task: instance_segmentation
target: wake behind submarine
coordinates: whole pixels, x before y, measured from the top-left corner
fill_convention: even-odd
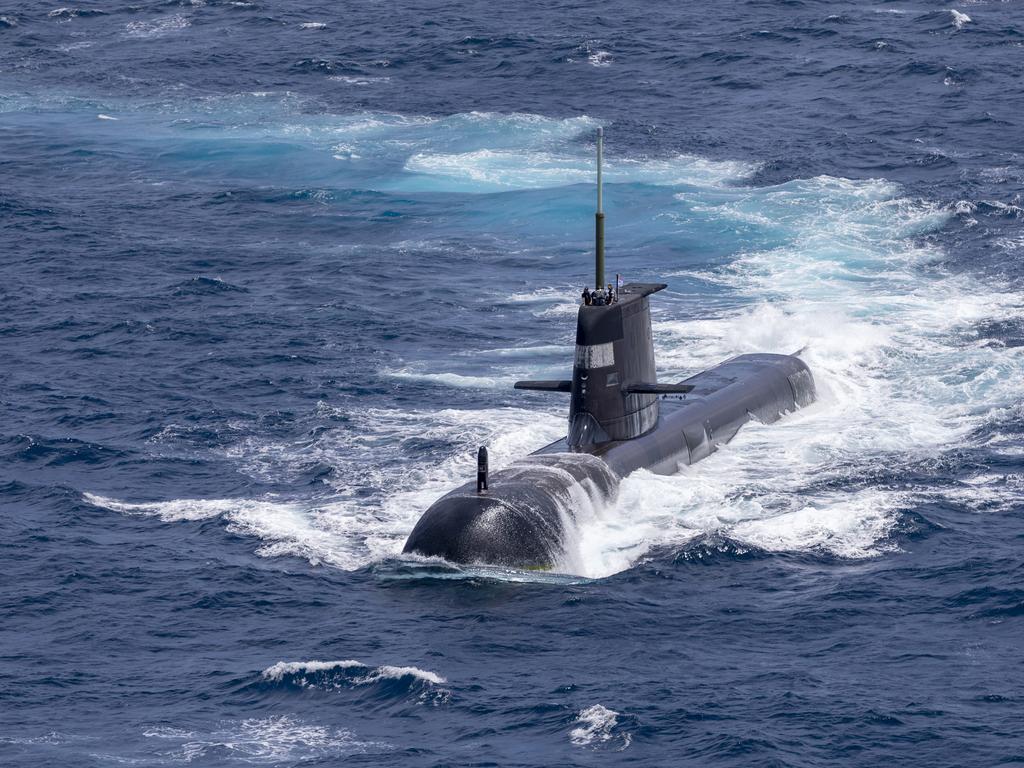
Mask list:
[[[604,288],[604,216],[602,208],[602,129],[597,131],[596,291],[578,310],[575,355],[571,380],[518,381],[516,389],[568,394],[570,400],[567,436],[488,475],[486,449],[480,449],[477,481],[456,488],[431,505],[416,524],[405,545],[404,552],[439,557],[458,563],[475,563],[529,569],[553,569],[567,550],[567,535],[574,525],[574,511],[584,504],[614,499],[620,480],[641,467],[662,475],[703,459],[733,438],[747,421],[775,422],[784,414],[814,402],[816,395],[813,377],[805,362],[793,355],[747,354],[738,356],[676,384],[657,382],[649,297],[668,286],[658,283],[629,283],[614,292]]]

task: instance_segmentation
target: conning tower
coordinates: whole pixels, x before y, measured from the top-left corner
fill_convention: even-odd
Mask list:
[[[656,426],[659,414],[657,397],[644,386],[656,383],[656,372],[648,295],[667,287],[663,284],[630,284],[621,289],[617,300],[605,305],[581,306],[578,311],[575,354],[571,390],[568,443],[575,450],[615,440],[625,440],[641,436]]]
[[[515,383],[518,389],[571,392],[567,444],[572,451],[587,450],[605,443],[632,439],[648,433],[657,426],[659,414],[658,394],[689,391],[690,387],[657,384],[652,331],[648,296],[667,287],[663,284],[633,283],[606,291],[604,282],[603,129],[599,127],[597,138],[597,209],[595,215],[595,300],[579,307],[572,381],[524,381]]]

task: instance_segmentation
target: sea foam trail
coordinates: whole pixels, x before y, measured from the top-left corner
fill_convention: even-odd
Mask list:
[[[294,716],[285,715],[232,721],[222,721],[209,730],[187,729],[164,726],[149,726],[142,733],[148,739],[157,739],[161,741],[163,762],[186,763],[208,760],[221,765],[225,761],[255,764],[299,764],[309,762],[334,761],[348,756],[387,752],[393,749],[390,744],[359,740],[350,730],[304,721]],[[115,763],[150,763],[151,759],[143,761],[111,755],[97,755]]]
[[[470,112],[438,117],[367,111],[348,114],[323,114],[294,94],[256,92],[178,101],[137,102],[114,99],[89,101],[90,108],[103,114],[130,116],[139,133],[159,142],[166,162],[212,174],[264,176],[267,184],[304,186],[312,183],[398,193],[489,193],[497,191],[553,188],[591,183],[595,167],[591,150],[579,140],[590,136],[600,123],[586,116],[559,119],[523,113]],[[756,164],[681,154],[646,158],[608,156],[605,175],[609,183],[639,183],[664,186],[720,186],[744,179],[758,169]],[[156,20],[129,22],[124,35],[136,39],[160,37],[187,29],[190,18],[179,14]],[[0,111],[32,110],[41,104],[17,95],[0,98]],[[333,75],[338,81],[353,85],[368,85],[388,77]],[[55,96],[43,102],[48,107],[71,111],[85,104]],[[263,150],[266,144],[289,148],[287,165],[278,163]],[[117,140],[124,143],[137,134],[121,133]],[[93,139],[106,144],[109,137],[99,132]],[[214,164],[207,159],[210,152],[218,153]]]
[[[533,189],[592,183],[596,168],[593,160],[585,155],[576,156],[548,152],[481,149],[461,154],[421,153],[414,155],[406,162],[405,170],[434,177],[434,189],[463,192]],[[695,156],[678,155],[665,159],[639,160],[624,158],[608,161],[603,168],[607,183],[642,183],[663,186],[695,185],[718,186],[745,178],[757,169],[751,164],[723,161],[712,161]]]
[[[415,411],[368,408],[354,415],[348,430],[328,431],[309,444],[276,443],[253,437],[229,449],[229,455],[246,472],[259,479],[281,481],[303,473],[310,465],[326,463],[338,468],[335,494],[320,500],[244,499],[179,499],[161,502],[131,503],[91,493],[83,494],[87,503],[129,515],[152,516],[166,522],[185,522],[221,518],[232,533],[252,536],[261,542],[257,552],[264,556],[299,556],[313,563],[353,570],[398,554],[422,510],[453,487],[475,477],[476,446],[488,444],[492,469],[499,469],[524,454],[563,435],[562,419],[553,414],[514,409]],[[467,445],[466,449],[439,459],[436,464],[403,461],[402,471],[384,465],[410,436],[425,442]]]
[[[580,533],[592,576],[622,569],[653,544],[676,545],[712,531],[765,550],[826,552],[839,557],[868,557],[895,547],[890,535],[902,511],[925,498],[862,482],[881,470],[925,460],[961,443],[992,412],[1014,401],[1019,389],[1014,380],[1023,363],[1018,351],[973,343],[972,333],[981,320],[1014,317],[1023,303],[1020,296],[929,266],[942,255],[915,244],[914,236],[940,227],[950,214],[930,204],[902,199],[895,185],[819,178],[772,187],[710,194],[682,193],[679,198],[722,224],[762,218],[786,229],[788,243],[772,250],[743,253],[715,276],[749,298],[748,308],[714,318],[670,319],[662,315],[654,326],[663,368],[698,371],[732,354],[757,351],[788,352],[802,348],[818,384],[820,402],[771,426],[749,425],[718,455],[666,478],[639,472],[624,481],[614,513]]]
[[[629,568],[654,547],[682,547],[694,538],[712,533],[767,551],[800,551],[855,558],[875,556],[899,546],[892,534],[903,514],[932,493],[923,482],[913,494],[871,478],[940,457],[948,449],[969,443],[976,429],[1018,403],[1024,365],[1021,350],[984,342],[984,324],[1020,317],[1024,297],[995,282],[949,273],[941,266],[943,254],[922,237],[944,226],[953,212],[929,202],[906,198],[899,187],[885,181],[814,177],[759,188],[741,182],[750,165],[711,165],[715,173],[687,175],[688,160],[610,159],[639,183],[677,185],[654,198],[648,215],[668,246],[676,236],[719,245],[730,257],[689,270],[669,255],[651,266],[665,281],[702,279],[730,299],[722,304],[702,295],[698,307],[666,292],[652,299],[660,378],[671,382],[745,352],[802,352],[818,382],[819,402],[770,426],[750,424],[722,452],[666,478],[640,471],[623,481],[617,501],[579,509],[560,570],[592,578]],[[228,450],[228,458],[254,477],[279,483],[301,477],[313,462],[331,466],[333,494],[316,499],[174,500],[149,504],[89,496],[91,502],[128,514],[150,514],[170,521],[222,517],[231,530],[257,537],[262,555],[298,555],[314,562],[354,569],[397,554],[420,514],[439,496],[472,478],[476,446],[489,445],[494,469],[565,435],[564,404],[553,402],[541,412],[528,408],[409,410],[379,408],[354,411],[349,426],[328,428],[309,441],[275,442],[253,434]],[[338,119],[335,129],[373,155],[399,144],[406,158],[405,178],[392,183],[466,184],[471,191],[478,175],[512,189],[572,184],[589,178],[589,161],[576,139],[596,124],[585,118],[567,120],[472,113],[442,119],[361,114]],[[455,355],[447,371],[432,356],[383,372],[410,382],[484,391],[519,378],[552,378],[550,351],[491,356],[484,371],[473,355]],[[504,305],[507,310],[572,322],[576,292],[551,286]],[[428,452],[402,450],[409,435],[445,449]],[[624,185],[615,191],[625,205],[642,192]],[[310,129],[321,141],[327,127],[317,122]]]

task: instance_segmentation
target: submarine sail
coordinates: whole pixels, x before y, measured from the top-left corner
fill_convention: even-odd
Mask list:
[[[571,380],[518,381],[514,388],[570,395],[567,436],[489,475],[485,487],[471,481],[443,496],[426,510],[409,536],[403,551],[463,563],[478,563],[524,568],[553,568],[566,553],[574,512],[581,503],[612,500],[621,478],[640,468],[667,475],[710,455],[752,419],[767,424],[817,399],[813,377],[805,362],[795,355],[751,354],[737,356],[681,382],[665,384],[657,381],[649,298],[668,286],[658,283],[630,283],[615,292],[604,286],[604,223],[601,176],[603,134],[598,130],[598,203],[596,216],[595,291],[586,290],[577,317],[576,345]]]

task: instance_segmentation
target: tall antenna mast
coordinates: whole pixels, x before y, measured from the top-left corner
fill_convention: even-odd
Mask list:
[[[596,288],[599,290],[603,289],[605,283],[604,270],[604,226],[602,169],[603,159],[603,127],[598,127],[597,138],[597,210],[595,215],[596,237],[595,267],[596,275]]]

